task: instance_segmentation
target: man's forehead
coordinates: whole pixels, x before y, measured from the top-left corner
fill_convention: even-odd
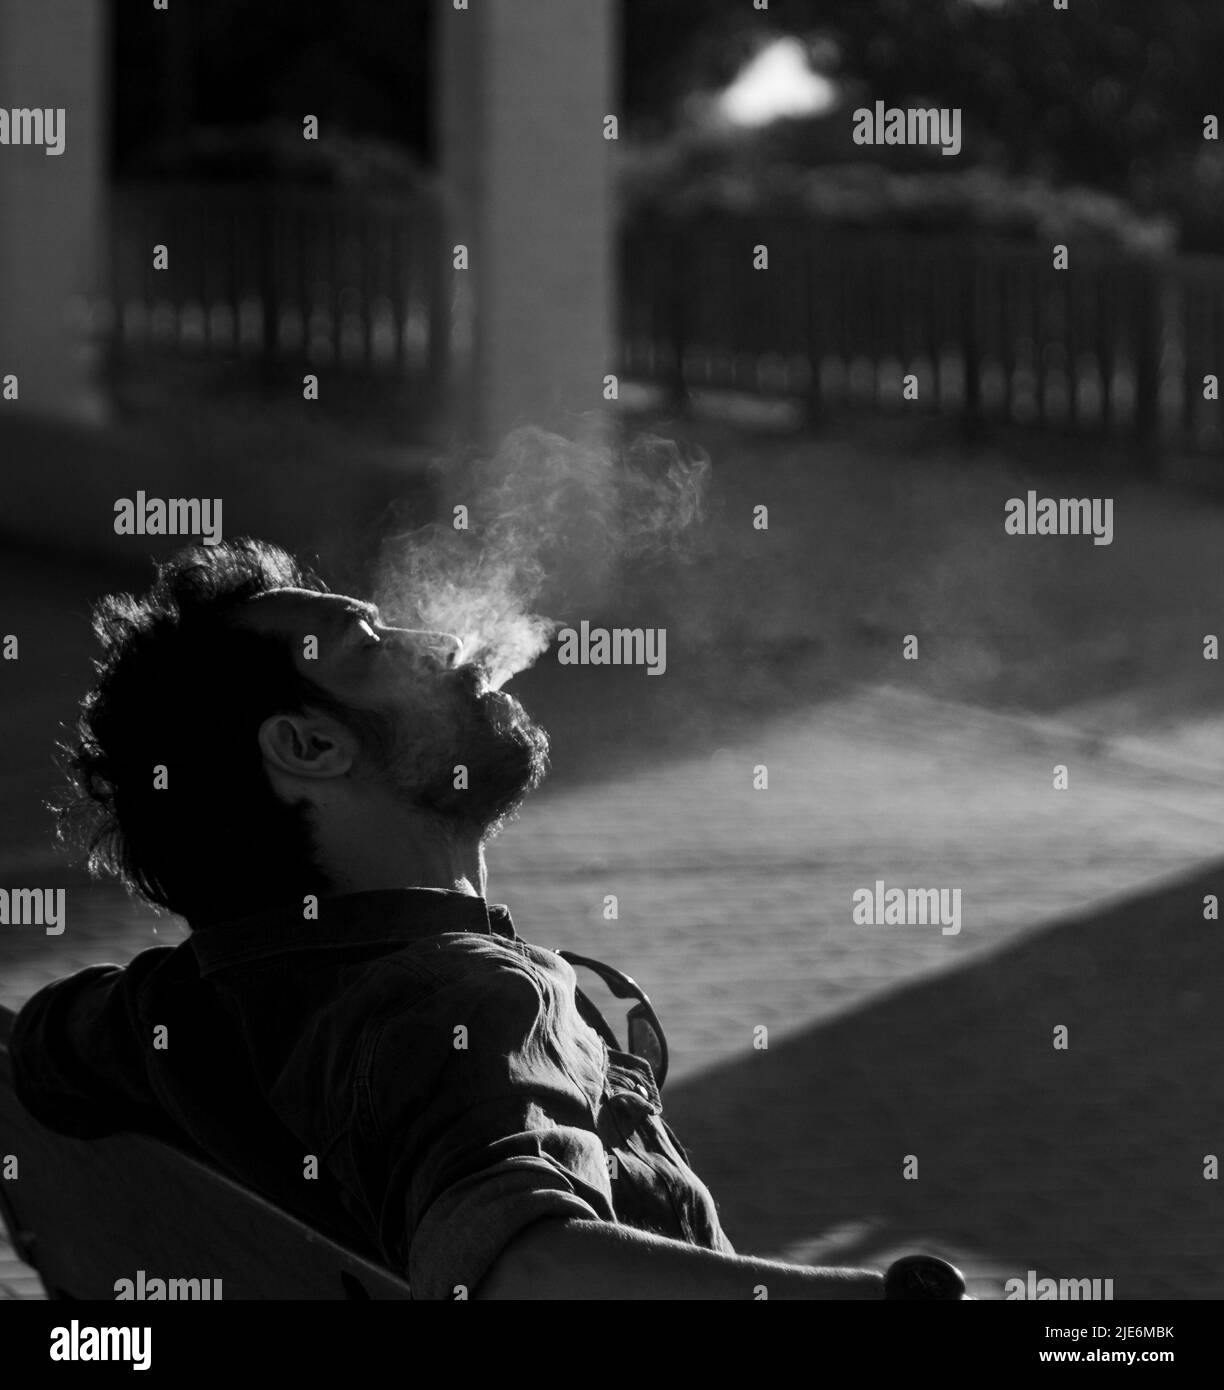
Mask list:
[[[373,606],[350,596],[318,592],[294,588],[282,588],[268,591],[249,600],[240,608],[242,625],[260,631],[286,631],[309,630],[320,625],[336,626],[349,621],[354,614],[370,617],[377,613]]]

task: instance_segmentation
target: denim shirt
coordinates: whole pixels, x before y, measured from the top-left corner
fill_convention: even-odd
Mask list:
[[[437,889],[406,889],[321,898],[314,922],[292,911],[263,914],[195,931],[181,946],[145,949],[126,967],[95,965],[41,989],[20,1011],[10,1041],[16,1092],[30,1113],[54,1130],[86,1138],[128,1128],[154,1132],[197,1152],[283,1206],[407,1275],[416,1298],[448,1298],[474,1290],[502,1250],[521,1229],[543,1216],[615,1222],[731,1254],[713,1200],[664,1118],[650,1064],[610,1047],[581,1019],[573,969],[561,957],[518,938],[507,910],[478,897]]]

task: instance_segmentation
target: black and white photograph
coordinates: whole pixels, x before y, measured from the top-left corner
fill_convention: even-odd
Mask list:
[[[77,1361],[182,1378],[237,1366],[265,1340],[280,1374],[381,1381],[406,1334],[493,1323],[323,1304],[524,1301],[639,1303],[683,1373],[736,1332],[676,1303],[836,1301],[793,1322],[757,1309],[749,1361],[925,1371],[1070,1362],[1197,1364],[1201,1305],[1224,1298],[1224,671],[1224,7],[1206,0],[0,0],[0,1364],[25,1378]],[[974,1303],[963,1310],[872,1311],[874,1301]]]

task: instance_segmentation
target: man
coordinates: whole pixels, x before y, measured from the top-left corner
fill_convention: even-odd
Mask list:
[[[92,871],[113,873],[151,903],[184,916],[193,932],[181,946],[146,949],[125,968],[97,965],[42,989],[21,1011],[10,1040],[18,1095],[47,1126],[85,1138],[125,1128],[156,1132],[197,1150],[277,1201],[406,1273],[416,1297],[754,1298],[880,1298],[884,1279],[874,1271],[809,1269],[735,1255],[709,1196],[664,1120],[649,1063],[612,1048],[583,1020],[569,963],[519,938],[506,909],[485,903],[485,844],[545,775],[548,740],[513,697],[489,689],[478,666],[456,664],[457,638],[386,626],[372,606],[332,593],[275,547],[244,540],[179,552],[143,597],[109,596],[96,607],[94,626],[103,648],[68,757],[77,799],[60,809],[65,830],[85,837]]]

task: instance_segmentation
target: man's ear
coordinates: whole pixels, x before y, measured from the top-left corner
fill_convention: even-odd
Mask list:
[[[336,719],[310,714],[277,714],[266,719],[260,727],[258,737],[263,757],[271,770],[296,777],[331,778],[345,775],[356,762],[358,747],[357,738]]]

